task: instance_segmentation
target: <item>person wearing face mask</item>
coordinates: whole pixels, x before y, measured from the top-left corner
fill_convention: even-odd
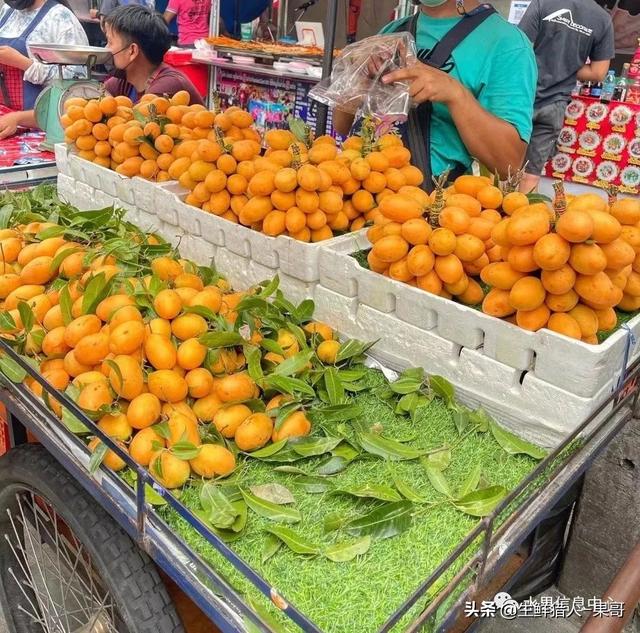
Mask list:
[[[432,176],[437,176],[448,170],[450,180],[468,171],[474,159],[502,177],[522,166],[532,129],[532,117],[537,75],[536,63],[532,46],[524,34],[501,17],[490,4],[481,4],[476,0],[413,0],[421,6],[415,15],[389,24],[382,30],[383,34],[410,32],[416,40],[419,61],[412,65],[386,74],[379,64],[373,69],[376,74],[382,74],[383,83],[407,82],[414,105],[402,130],[405,142],[412,152],[413,161],[425,174],[425,188],[433,189]],[[339,133],[347,134],[352,125],[354,117],[337,109],[334,113],[334,126]]]
[[[191,104],[203,104],[203,99],[193,84],[183,73],[163,63],[164,56],[171,46],[171,35],[161,15],[143,6],[119,6],[104,19],[104,28],[107,40],[107,48],[112,52],[114,65],[116,69],[114,76],[105,82],[106,91],[114,96],[124,95],[136,102],[146,93],[171,96],[180,91],[185,90],[191,95]]]
[[[0,103],[14,111],[0,117],[0,138],[4,138],[15,133],[18,126],[35,127],[35,120],[32,109],[37,97],[44,87],[58,76],[58,67],[41,63],[31,57],[29,51],[29,45],[46,44],[88,45],[87,35],[78,20],[64,0],[5,0],[4,5],[0,11]],[[84,68],[67,66],[63,68],[64,78],[81,77],[86,76]]]

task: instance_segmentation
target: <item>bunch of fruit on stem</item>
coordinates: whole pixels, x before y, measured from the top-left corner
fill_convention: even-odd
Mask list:
[[[617,325],[616,308],[623,311],[640,310],[640,202],[636,199],[607,200],[594,194],[569,197],[559,188],[553,208],[545,202],[530,203],[524,194],[516,192],[505,193],[484,177],[462,176],[448,189],[438,187],[432,196],[407,188],[380,201],[379,214],[368,234],[372,247],[367,257],[371,270],[438,295],[470,305],[481,304],[485,313],[508,321],[530,331],[546,328],[572,338],[596,344],[598,331],[609,331]],[[480,281],[488,287],[486,295]]]
[[[236,451],[252,451],[285,438],[309,435],[312,427],[302,398],[294,399],[282,382],[313,369],[320,374],[335,363],[340,346],[331,327],[312,321],[308,307],[294,319],[286,311],[296,308],[284,300],[273,281],[270,290],[260,288],[247,292],[232,292],[224,280],[215,280],[213,272],[169,254],[137,262],[137,274],[132,273],[131,262],[123,262],[105,252],[106,246],[65,239],[66,228],[48,222],[33,222],[0,231],[1,272],[0,279],[0,336],[19,353],[32,358],[34,365],[54,388],[63,391],[138,463],[146,467],[167,488],[181,487],[191,475],[206,478],[226,476],[236,468]],[[26,383],[68,427],[81,433],[83,426],[35,381],[27,377]],[[124,462],[95,437],[88,445],[114,471],[124,468]],[[255,316],[251,306],[275,293],[283,308],[268,308],[268,325]],[[159,249],[157,238],[139,233],[124,238]],[[277,384],[268,384],[269,374],[289,361],[287,371],[281,370]]]

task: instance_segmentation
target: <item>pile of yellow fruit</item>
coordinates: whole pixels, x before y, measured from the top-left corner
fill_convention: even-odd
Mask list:
[[[431,197],[418,188],[406,186],[380,201],[374,226],[367,231],[372,247],[368,255],[369,266],[373,271],[432,293],[470,305],[481,305],[484,312],[532,331],[546,328],[587,343],[597,344],[597,332],[612,330],[617,324],[616,310],[633,311],[640,309],[640,201],[631,198],[608,202],[603,197],[592,194],[564,198],[562,192],[553,207],[541,201],[530,205],[528,197],[518,192],[504,193],[486,177],[460,176],[448,190],[437,189]],[[489,287],[486,296],[480,281]]]
[[[0,335],[22,348],[23,353],[36,359],[42,376],[55,388],[66,393],[139,464],[148,468],[166,488],[181,487],[191,475],[209,478],[229,475],[236,466],[235,454],[220,442],[203,441],[205,425],[212,424],[222,437],[233,441],[239,451],[252,451],[285,438],[309,435],[312,426],[303,408],[289,414],[278,427],[274,423],[280,405],[289,401],[289,396],[271,395],[260,408],[247,406],[266,395],[249,375],[243,351],[247,345],[260,353],[259,362],[274,367],[302,350],[298,339],[283,328],[272,341],[284,354],[265,355],[259,323],[241,344],[210,348],[202,336],[238,319],[238,306],[248,293],[232,292],[224,281],[206,283],[197,265],[166,255],[151,260],[149,274],[130,277],[112,255],[95,255],[94,245],[66,240],[63,236],[39,238],[45,231],[62,233],[51,223],[35,222],[0,231],[0,249],[3,273],[0,277]],[[330,327],[310,321],[304,328],[317,362],[335,362],[339,345]],[[60,402],[44,393],[40,384],[28,378],[27,384],[61,419],[66,420]],[[112,450],[103,455],[106,465],[117,471],[126,465]],[[159,244],[153,236],[144,236],[144,247]],[[88,446],[95,451],[103,444],[95,437]]]

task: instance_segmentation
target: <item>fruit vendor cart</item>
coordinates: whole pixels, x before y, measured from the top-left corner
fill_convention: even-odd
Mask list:
[[[7,452],[0,462],[0,526],[4,535],[0,551],[2,586],[0,605],[11,631],[24,631],[37,622],[44,630],[81,631],[183,631],[157,569],[173,581],[221,631],[335,630],[329,623],[338,613],[310,614],[314,602],[329,603],[337,587],[329,583],[310,601],[299,594],[306,607],[290,597],[297,589],[280,574],[276,583],[259,571],[260,561],[250,562],[181,497],[174,494],[89,418],[73,399],[57,389],[3,340],[0,364],[3,375],[2,402],[6,411],[1,429]],[[636,417],[640,361],[629,367],[609,397],[536,462],[506,495],[457,539],[428,573],[412,584],[400,585],[395,606],[383,614],[371,631],[465,629],[464,604],[503,591],[513,591],[535,556],[531,535],[632,417]],[[77,433],[86,429],[127,465],[127,476],[120,476],[98,460]],[[372,574],[367,572],[366,560],[348,558],[354,553],[341,549],[330,554],[338,561],[350,560],[359,581],[343,589],[346,596],[361,592]],[[385,519],[385,530],[402,530],[407,499],[396,506],[397,517]],[[297,562],[298,570],[313,570],[319,553],[314,550]],[[450,406],[453,396],[444,383],[433,383]],[[529,444],[520,445],[503,435],[502,441],[513,450],[532,450]],[[318,477],[303,480],[307,487],[327,486],[326,479]],[[53,400],[64,408],[63,424],[50,408]],[[285,459],[283,477],[299,478]],[[393,560],[382,576],[398,571]],[[413,543],[414,555],[424,553],[420,543]],[[397,375],[376,364],[393,382]],[[309,544],[293,542],[288,547],[306,548]],[[418,493],[403,487],[409,497]]]

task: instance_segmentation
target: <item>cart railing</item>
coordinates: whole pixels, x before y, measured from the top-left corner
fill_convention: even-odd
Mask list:
[[[271,631],[272,627],[225,578],[197,555],[179,538],[146,501],[145,484],[149,484],[174,510],[260,591],[304,631],[322,633],[321,629],[247,563],[170,492],[162,486],[124,450],[101,430],[68,396],[52,387],[40,374],[4,341],[0,339],[0,351],[12,359],[51,396],[77,418],[110,449],[116,453],[137,476],[135,489],[102,465],[95,475],[88,472],[89,450],[81,439],[68,431],[39,398],[24,386],[8,382],[6,390],[10,397],[8,405],[29,428],[31,424],[36,435],[84,485],[94,496],[98,496],[112,514],[131,535],[223,631],[245,631],[243,617],[260,630]],[[485,582],[525,539],[542,517],[578,478],[623,427],[637,408],[640,359],[630,369],[622,386],[538,465],[490,514],[482,520],[382,626],[378,633],[391,631],[423,599],[426,606],[405,630],[413,632],[437,618],[439,631],[444,631],[459,615],[461,606],[481,588]],[[579,437],[582,445],[574,452],[566,451]],[[612,404],[612,412],[597,419]],[[468,550],[475,548],[473,555],[465,561]],[[446,606],[448,610],[443,617],[441,610]]]

